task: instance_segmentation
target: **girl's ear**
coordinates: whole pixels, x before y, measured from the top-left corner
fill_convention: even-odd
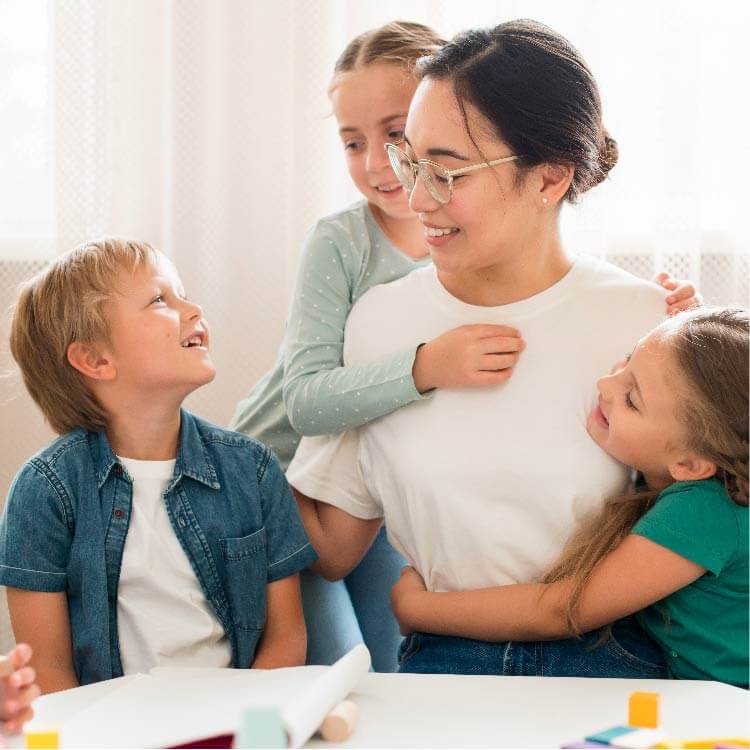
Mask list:
[[[113,380],[116,376],[116,369],[110,355],[104,350],[93,344],[77,341],[68,345],[67,358],[70,365],[87,377],[95,380],[104,381]]]
[[[675,481],[695,481],[709,478],[715,475],[717,471],[717,467],[715,463],[703,457],[693,454],[689,454],[681,459],[674,462],[668,466],[668,470]]]

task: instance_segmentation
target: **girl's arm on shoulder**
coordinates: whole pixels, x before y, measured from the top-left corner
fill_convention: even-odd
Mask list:
[[[357,518],[334,506],[310,498],[293,488],[300,516],[308,536],[319,558],[311,567],[329,581],[338,580],[346,576],[362,559],[372,543],[383,522],[383,518],[365,519]]]
[[[71,636],[67,600],[65,592],[39,592],[7,587],[7,596],[12,626],[17,642],[24,642],[31,646],[33,654],[30,664],[36,670],[37,682],[43,694],[79,686],[73,665]]]
[[[269,669],[282,667],[301,666],[305,664],[307,640],[299,582],[299,574],[295,574],[269,583],[266,590],[267,606],[267,614],[266,621],[252,667],[260,669]]]
[[[400,581],[395,584],[392,593],[394,611],[404,633],[417,631],[495,641],[555,640],[573,636],[565,613],[574,582],[570,578],[550,584],[518,584],[460,592],[428,592],[416,572],[406,568]],[[577,615],[579,632],[588,632],[645,608],[693,582],[705,573],[705,568],[642,536],[630,533],[619,546],[602,560],[593,572],[583,591]]]
[[[308,237],[304,247],[287,330],[283,390],[284,404],[292,427],[301,435],[310,436],[339,433],[364,424],[421,397],[414,385],[411,373],[417,345],[364,364],[343,366],[344,332],[362,262],[361,254],[348,238],[330,229],[318,227]]]

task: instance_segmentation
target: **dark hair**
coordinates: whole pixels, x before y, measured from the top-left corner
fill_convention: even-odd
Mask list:
[[[618,160],[617,145],[602,125],[601,103],[596,82],[581,55],[564,37],[541,23],[529,20],[516,20],[488,29],[471,30],[458,35],[453,41],[431,56],[420,60],[417,70],[424,76],[436,79],[451,79],[466,123],[465,102],[469,102],[492,124],[497,135],[521,158],[516,162],[521,170],[544,163],[573,165],[574,175],[565,199],[575,202],[579,195],[603,180]]]
[[[377,62],[391,63],[403,66],[412,73],[419,58],[436,53],[446,42],[433,29],[422,24],[404,21],[394,21],[359,35],[350,42],[339,57],[334,68],[335,73],[348,72],[358,67]]]

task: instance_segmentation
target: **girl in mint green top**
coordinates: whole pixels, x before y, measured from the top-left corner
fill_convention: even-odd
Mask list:
[[[585,520],[541,582],[454,593],[428,593],[416,572],[408,568],[393,590],[394,609],[404,632],[420,631],[488,640],[555,640],[594,630],[634,613],[644,630],[661,646],[669,674],[675,678],[715,680],[748,687],[748,312],[741,309],[704,308],[669,319],[641,340],[630,357],[598,382],[599,398],[587,421],[588,434],[607,454],[638,471],[641,480],[636,492],[609,500],[594,517]]]
[[[426,396],[436,387],[483,387],[500,384],[508,378],[523,346],[519,332],[504,326],[462,326],[435,339],[363,365],[343,367],[344,328],[352,304],[372,286],[396,280],[429,261],[426,229],[409,207],[408,197],[391,168],[384,147],[387,142],[401,143],[409,105],[418,82],[413,73],[414,61],[437,50],[445,43],[433,30],[416,23],[394,22],[361,35],[349,44],[337,62],[329,93],[344,149],[349,174],[364,200],[320,220],[306,238],[286,336],[277,363],[238,406],[229,426],[271,446],[285,469],[295,453],[300,437],[342,432],[361,425]],[[389,546],[382,531],[362,562],[343,584],[326,584],[312,572],[303,577],[303,593],[308,629],[308,663],[330,663],[363,638],[372,652],[375,670],[395,671],[399,633],[390,609],[389,590],[404,562]],[[666,299],[669,313],[695,304],[695,288],[661,274],[656,280],[673,293]]]

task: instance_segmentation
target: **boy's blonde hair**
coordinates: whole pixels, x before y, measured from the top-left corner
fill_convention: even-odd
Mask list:
[[[149,244],[116,238],[106,238],[82,244],[53,261],[50,265],[20,287],[11,325],[10,344],[11,352],[20,369],[27,389],[53,429],[61,435],[79,426],[92,431],[105,429],[108,417],[87,386],[84,376],[69,363],[67,353],[70,344],[77,341],[88,343],[109,343],[110,328],[104,307],[114,290],[116,276],[122,269],[132,272],[141,264],[154,259],[156,251]]]

